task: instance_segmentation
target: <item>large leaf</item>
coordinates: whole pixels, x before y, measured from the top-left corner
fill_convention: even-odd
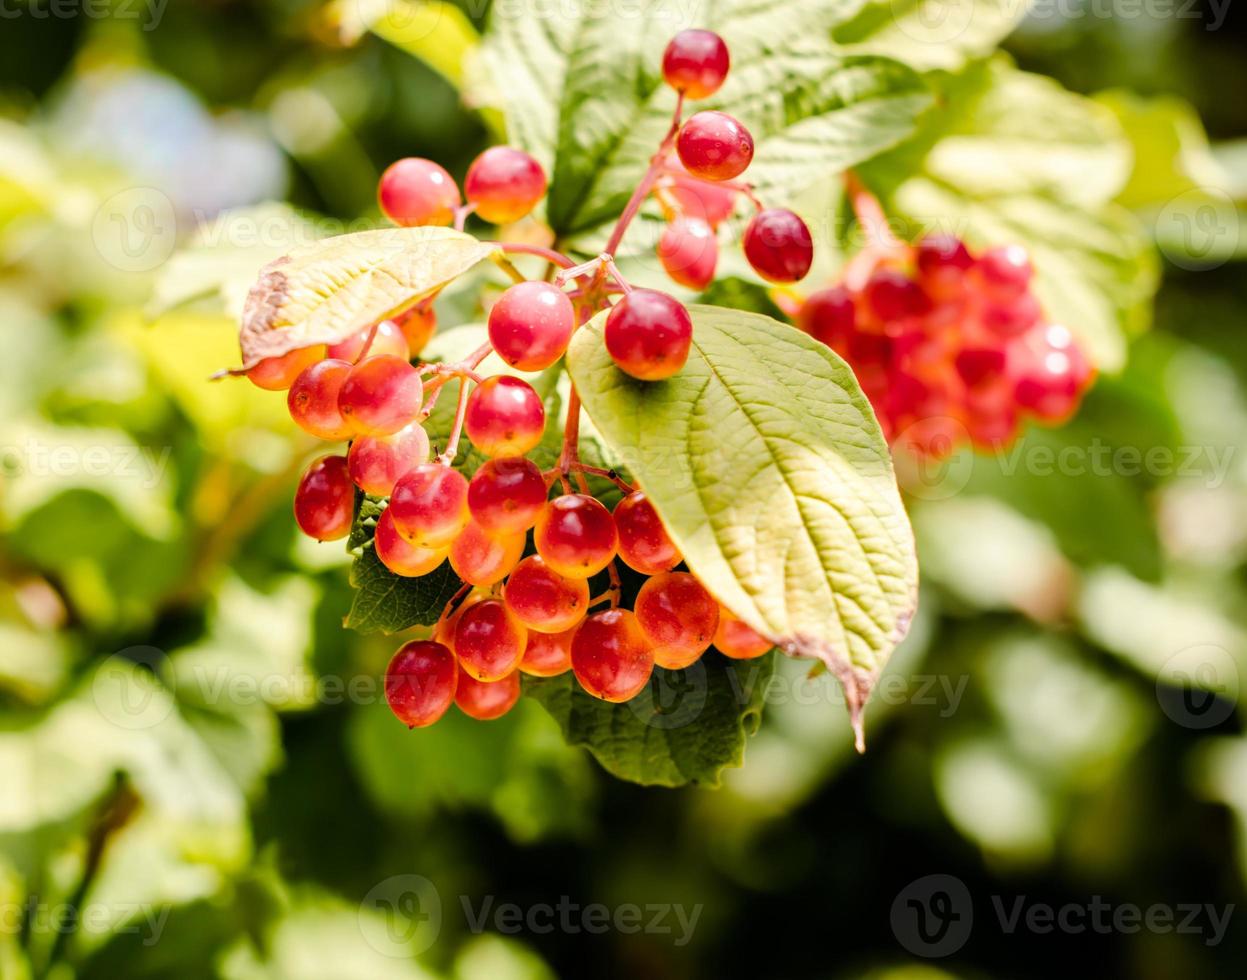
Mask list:
[[[864,6],[856,16],[833,31],[834,39],[849,51],[885,55],[918,69],[958,69],[970,57],[987,55],[1025,16],[1030,5],[1029,0],[875,0]]]
[[[627,704],[611,704],[588,695],[569,674],[543,680],[527,679],[524,691],[542,703],[559,724],[569,744],[585,746],[612,775],[645,785],[678,786],[690,784],[718,787],[723,769],[742,764],[746,739],[757,732],[767,685],[773,670],[773,656],[738,663],[710,654],[689,668],[675,672],[658,668],[648,687]]]
[[[465,61],[479,44],[479,36],[467,14],[454,4],[440,0],[335,0],[326,11],[327,18],[336,25],[343,40],[352,43],[366,30],[423,61],[454,85],[458,86],[463,82]]]
[[[672,380],[650,384],[635,381],[616,368],[602,345],[602,315],[576,333],[567,362],[589,416],[608,445],[621,456],[652,499],[691,568],[721,602],[791,655],[819,658],[841,679],[860,742],[860,710],[888,653],[906,633],[916,602],[917,570],[912,532],[898,493],[890,459],[874,414],[845,362],[801,332],[761,315],[694,305],[694,347],[687,366]]]
[[[242,317],[240,337],[245,369],[265,358],[281,355],[297,348],[340,341],[378,320],[397,314],[434,293],[497,250],[497,246],[447,228],[421,227],[375,230],[344,235],[302,246],[266,265],[248,295]]]

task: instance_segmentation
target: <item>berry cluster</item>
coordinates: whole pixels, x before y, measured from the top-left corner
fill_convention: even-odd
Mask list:
[[[808,295],[795,315],[799,326],[850,362],[890,441],[902,440],[916,454],[936,458],[951,453],[966,436],[975,447],[996,450],[1013,439],[1024,416],[1057,423],[1073,414],[1094,373],[1068,328],[1046,322],[1032,288],[1032,268],[1025,249],[1016,245],[992,247],[975,256],[958,237],[932,234],[911,247],[893,247],[855,289],[847,281]]]

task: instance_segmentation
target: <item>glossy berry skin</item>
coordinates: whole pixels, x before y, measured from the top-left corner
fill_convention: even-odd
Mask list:
[[[400,534],[411,543],[426,548],[448,547],[467,524],[470,516],[467,501],[467,481],[459,472],[439,463],[418,464],[397,482],[392,493],[388,510]]]
[[[488,461],[479,468],[469,482],[468,501],[473,519],[491,534],[512,534],[526,531],[533,526],[548,497],[548,490],[540,468],[529,459],[522,457],[502,457]]]
[[[390,436],[360,436],[353,441],[348,453],[350,475],[355,484],[366,493],[376,496],[389,496],[398,480],[416,466],[428,460],[430,446],[427,434],[419,422],[412,423]]]
[[[690,99],[703,99],[715,93],[722,86],[730,67],[730,58],[727,46],[720,36],[710,31],[689,28],[675,35],[665,49],[662,62],[662,73],[667,84]]]
[[[1072,414],[1093,374],[1093,370],[1067,328],[1059,325],[1050,325],[1025,338],[1017,351],[1019,365],[1014,397],[1018,406],[1049,422],[1061,422]]]
[[[478,681],[460,667],[454,702],[465,715],[480,721],[490,721],[505,715],[517,702],[521,693],[520,674],[516,671],[493,683]]]
[[[634,605],[635,616],[652,648],[655,664],[670,669],[683,669],[699,659],[713,640],[719,622],[719,605],[692,574],[681,572],[668,572],[651,577],[640,590]]]
[[[968,389],[985,389],[1004,376],[1007,363],[1007,356],[1004,347],[965,347],[956,354],[954,362],[958,374]]]
[[[415,641],[402,646],[391,660],[385,675],[385,695],[390,708],[397,718],[410,728],[427,727],[442,717],[454,699],[458,678],[458,670],[453,653],[445,645],[432,641]]]
[[[914,247],[915,262],[919,275],[924,278],[935,277],[950,271],[957,274],[964,274],[973,266],[974,260],[964,242],[956,236],[940,233],[925,236]]]
[[[849,290],[841,284],[813,292],[805,301],[797,317],[798,326],[813,338],[825,344],[843,356],[856,327],[856,307]]]
[[[391,355],[382,355],[367,358],[352,368],[340,390],[338,402],[342,416],[358,435],[389,435],[399,431],[416,419],[422,406],[423,386],[418,372],[407,360]]]
[[[354,488],[349,478],[346,457],[329,455],[314,461],[302,476],[294,497],[294,510],[297,524],[304,533],[319,541],[337,540],[347,536],[352,525],[354,505]]]
[[[544,633],[559,633],[575,627],[586,615],[590,595],[586,578],[571,578],[557,574],[538,554],[523,559],[512,571],[504,587],[504,601],[514,616],[532,631]]]
[[[476,158],[469,168],[464,183],[464,192],[469,203],[476,205],[476,212],[483,220],[499,225],[512,223],[529,214],[545,194],[547,186],[547,178],[541,166],[533,157],[518,149],[506,146],[495,146],[486,150]]]
[[[326,356],[326,348],[322,345],[312,347],[297,349],[279,357],[266,358],[258,363],[248,371],[246,375],[251,382],[262,389],[273,391],[287,390],[304,370]]]
[[[974,271],[978,280],[989,297],[997,301],[1007,301],[1017,298],[1029,287],[1033,274],[1033,269],[1025,248],[1019,245],[1005,245],[987,249],[980,255]]]
[[[461,202],[459,190],[450,174],[435,162],[422,158],[409,157],[394,162],[383,173],[378,184],[378,202],[383,213],[396,224],[402,226],[437,225],[450,225]]]
[[[448,616],[435,625],[433,632],[433,639],[447,646],[454,651],[454,637],[458,622],[462,615],[473,606],[491,597],[487,592],[472,590],[463,600]]]
[[[995,335],[1004,338],[1019,337],[1031,330],[1040,320],[1042,312],[1037,298],[1031,292],[1024,292],[1011,300],[988,304],[982,309],[981,316],[983,325]]]
[[[713,645],[724,655],[733,659],[753,659],[761,656],[773,648],[773,644],[739,619],[724,607],[720,607],[719,622],[714,636]]]
[[[567,577],[585,579],[603,570],[617,553],[618,537],[612,515],[597,499],[584,494],[567,494],[547,503],[538,518],[534,532],[534,540],[538,553],[552,570]]]
[[[647,381],[662,380],[675,375],[685,364],[691,347],[693,327],[688,312],[681,303],[667,294],[649,289],[635,289],[623,297],[610,311],[604,329],[604,343],[615,364],[632,377]]]
[[[630,700],[646,686],[653,672],[654,661],[649,644],[633,613],[621,608],[598,613],[588,617],[573,636],[571,652],[572,668],[579,683],[590,694],[603,700],[618,703]]]
[[[657,247],[657,253],[664,270],[676,282],[696,291],[704,290],[713,280],[717,264],[719,247],[712,227],[703,219],[692,217],[677,217],[664,230]]]
[[[414,357],[422,351],[435,332],[437,324],[436,312],[430,301],[425,301],[396,316],[390,321],[397,326],[407,342],[410,356]]]
[[[722,112],[704,111],[691,116],[683,125],[677,137],[676,147],[679,159],[691,175],[707,180],[722,181],[737,177],[747,169],[754,155],[754,143],[751,134],[737,119]]]
[[[646,575],[656,575],[674,568],[683,559],[668,535],[654,507],[644,492],[636,491],[626,496],[616,505],[613,515],[618,535],[618,555],[633,570]]]
[[[419,547],[411,544],[397,532],[391,514],[387,509],[379,518],[375,529],[374,546],[378,558],[389,571],[404,577],[419,577],[430,573],[440,566],[448,556],[447,548],[434,549]]]
[[[808,227],[798,215],[786,209],[767,209],[756,214],[747,227],[743,237],[743,246],[746,256],[754,270],[765,279],[774,283],[794,283],[808,274],[813,258],[813,242]]]
[[[288,411],[293,420],[301,429],[318,438],[329,441],[340,441],[349,438],[353,430],[339,410],[339,397],[341,389],[353,366],[344,360],[326,359],[312,364],[302,372],[290,387],[287,396]]]
[[[875,317],[885,325],[910,317],[919,316],[927,312],[931,306],[929,300],[919,284],[897,269],[881,268],[873,272],[865,287],[865,297],[867,305]]]
[[[524,371],[539,371],[551,366],[566,350],[575,326],[575,311],[567,294],[550,282],[530,281],[516,284],[507,289],[490,311],[488,329],[490,342],[501,358],[514,368]]]
[[[372,326],[366,327],[345,340],[328,348],[328,356],[346,361],[353,364],[365,356],[365,348],[369,357],[384,354],[395,356],[408,361],[411,355],[406,338],[401,330],[393,321],[385,320],[378,323],[374,335]],[[373,338],[369,344],[370,334]]]
[[[682,216],[703,220],[715,229],[734,213],[739,192],[732,188],[723,186],[711,181],[694,178],[680,162],[678,156],[667,161],[667,168],[670,172],[664,182],[664,187]]]
[[[481,587],[489,586],[501,581],[511,572],[522,556],[526,542],[526,536],[523,532],[502,536],[491,536],[474,521],[470,521],[454,540],[450,547],[449,556],[452,567],[464,582]]]
[[[531,676],[542,677],[558,676],[571,669],[571,644],[577,627],[573,627],[559,633],[544,633],[530,630],[524,654],[519,667],[520,671]]]
[[[463,669],[476,680],[490,682],[500,680],[518,668],[527,640],[527,629],[511,614],[499,599],[486,599],[470,607],[459,616],[454,635],[454,650]]]
[[[463,428],[474,446],[484,454],[491,457],[522,456],[537,446],[544,432],[545,412],[541,399],[531,385],[519,378],[501,375],[488,378],[474,388],[469,396]]]

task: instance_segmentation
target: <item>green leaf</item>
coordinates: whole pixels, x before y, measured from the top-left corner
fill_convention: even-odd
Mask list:
[[[875,0],[864,6],[856,16],[833,29],[833,38],[849,51],[885,55],[920,70],[940,69],[953,70],[960,68],[969,57],[988,55],[1025,16],[1030,5],[1029,0]]]
[[[622,457],[651,498],[691,568],[727,608],[790,654],[821,659],[841,679],[855,725],[881,665],[907,630],[916,601],[917,573],[912,532],[897,490],[891,460],[874,415],[846,363],[798,330],[757,314],[694,305],[690,310],[695,326],[692,355],[680,375],[653,385],[635,381],[615,367],[602,343],[603,314],[576,333],[567,362],[587,412],[607,445]]]
[[[469,58],[479,43],[479,36],[469,17],[457,5],[441,0],[336,0],[328,14],[339,22],[339,29],[346,39],[352,40],[367,30],[427,64],[455,86],[463,83],[465,59]]]
[[[355,560],[350,573],[350,583],[356,590],[345,626],[358,632],[392,634],[420,625],[432,625],[462,584],[447,561],[429,574],[416,578],[398,576],[386,569],[370,545],[364,548]]]
[[[588,695],[569,674],[547,679],[525,679],[525,693],[539,701],[556,719],[570,744],[584,746],[614,776],[642,784],[674,787],[689,784],[718,787],[723,769],[742,765],[746,739],[758,730],[767,683],[773,671],[773,653],[765,657],[741,663],[710,654],[686,670],[670,671],[658,667],[648,687],[626,704],[611,704]]]

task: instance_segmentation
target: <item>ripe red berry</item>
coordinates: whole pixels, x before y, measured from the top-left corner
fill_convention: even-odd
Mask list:
[[[974,270],[976,277],[989,297],[998,301],[1008,301],[1021,295],[1029,286],[1033,271],[1026,249],[1019,245],[1007,245],[989,248],[980,255]]]
[[[637,695],[647,684],[652,674],[654,661],[650,646],[633,613],[621,608],[598,613],[586,618],[573,636],[571,654],[573,670],[582,687],[591,695],[610,702],[624,702]]]
[[[389,496],[398,480],[417,465],[427,461],[430,449],[427,433],[418,421],[412,423],[390,436],[360,436],[353,441],[347,455],[351,478],[361,490],[374,496]]]
[[[413,545],[401,536],[396,529],[390,511],[386,509],[376,523],[374,539],[374,546],[377,557],[387,569],[397,575],[405,577],[419,577],[434,571],[448,556],[448,548],[426,548]]]
[[[1022,336],[1039,322],[1041,315],[1040,305],[1033,293],[1024,292],[1010,300],[989,303],[983,307],[981,314],[983,325],[998,337],[1007,338]]]
[[[708,180],[721,181],[733,179],[745,171],[752,160],[754,152],[753,138],[745,126],[729,114],[713,111],[703,111],[693,115],[681,126],[676,145],[678,155],[683,165],[693,176]]]
[[[500,680],[491,682],[478,681],[460,667],[454,701],[457,706],[469,717],[482,721],[494,720],[506,714],[517,702],[522,693],[519,672],[513,672]]]
[[[522,556],[526,542],[526,535],[522,532],[501,536],[489,535],[476,521],[470,521],[451,544],[449,555],[452,567],[462,580],[475,586],[486,587],[501,581],[511,572]]]
[[[342,416],[359,435],[387,435],[395,433],[415,420],[421,409],[423,388],[419,372],[406,360],[390,354],[367,358],[352,368],[341,387],[338,402]]]
[[[424,463],[416,466],[396,482],[388,509],[399,533],[411,543],[426,548],[447,547],[468,523],[470,516],[467,501],[467,480],[457,471],[439,463]]]
[[[720,607],[718,626],[715,633],[713,644],[723,655],[735,659],[751,659],[761,656],[773,648],[773,644],[731,613],[724,607]]]
[[[396,161],[385,170],[380,179],[378,189],[378,201],[382,211],[391,221],[401,226],[434,225],[448,225],[453,222],[455,209],[460,206],[460,193],[449,173],[435,162],[421,158],[410,157]]]
[[[385,693],[388,704],[396,717],[410,728],[425,727],[434,723],[447,711],[454,698],[457,685],[458,670],[453,653],[443,644],[432,641],[414,641],[401,647],[389,663],[385,677]]]
[[[494,534],[518,533],[526,531],[533,526],[548,497],[548,489],[539,467],[529,459],[522,457],[501,457],[488,461],[478,469],[469,482],[468,501],[473,518],[487,531]]]
[[[601,502],[586,494],[567,494],[547,503],[538,518],[534,532],[534,543],[539,554],[554,572],[573,578],[587,578],[603,570],[615,556],[618,537],[612,516]]]
[[[275,391],[288,389],[297,378],[305,369],[326,356],[326,349],[324,344],[312,347],[297,349],[278,357],[274,357],[263,359],[247,372],[247,377],[257,386],[265,390]]]
[[[1005,350],[1000,347],[987,347],[978,346],[962,348],[955,356],[955,364],[958,374],[969,389],[974,389],[990,385],[1004,375],[1007,359]]]
[[[473,445],[488,457],[522,456],[540,443],[545,428],[545,410],[539,395],[527,382],[518,378],[500,375],[488,378],[474,388],[468,400],[464,428]]]
[[[663,184],[682,216],[703,220],[714,228],[733,215],[739,192],[733,188],[691,176],[676,156],[668,160],[667,168],[670,172]]]
[[[849,341],[855,329],[856,317],[856,307],[852,296],[848,289],[841,284],[813,292],[805,301],[797,317],[798,326],[813,338],[822,342],[843,356],[847,350]]]
[[[354,505],[354,487],[350,479],[345,456],[329,455],[315,460],[301,478],[294,497],[294,510],[297,524],[306,535],[321,541],[335,540],[346,537],[352,526]]]
[[[919,274],[924,277],[933,277],[950,270],[959,274],[964,274],[973,266],[974,260],[963,241],[954,235],[938,233],[925,236],[915,246],[915,261]]]
[[[402,333],[408,345],[410,356],[414,357],[422,351],[436,330],[437,321],[436,312],[430,301],[425,301],[394,317],[392,321]]]
[[[318,438],[329,441],[340,441],[349,438],[353,430],[339,410],[339,397],[341,389],[353,366],[344,360],[326,359],[313,363],[298,376],[290,387],[287,397],[288,411],[294,422],[305,431]]]
[[[1083,391],[1092,377],[1092,368],[1068,329],[1059,325],[1050,325],[1025,337],[1017,349],[1018,372],[1015,390],[1015,400],[1019,406],[1046,421],[1057,422],[1066,419],[1075,409]],[[1010,360],[1014,361],[1012,348]]]
[[[665,293],[647,289],[635,289],[623,297],[610,311],[604,329],[605,345],[616,365],[631,376],[647,381],[667,379],[677,373],[685,364],[691,347],[693,328],[687,309],[677,300]]]
[[[366,327],[345,340],[328,348],[328,356],[352,363],[357,362],[367,352],[366,357],[387,354],[409,361],[411,354],[407,340],[400,328],[393,321],[385,320],[375,325],[375,335],[372,326]]]
[[[571,668],[571,644],[576,628],[572,627],[560,633],[542,633],[530,629],[524,655],[519,667],[520,672],[538,677],[548,677],[560,675]]]
[[[512,571],[504,587],[504,600],[512,614],[531,630],[546,633],[558,633],[572,628],[582,620],[588,608],[589,588],[585,578],[572,578],[557,574],[538,554],[523,559]]]
[[[454,652],[454,635],[460,617],[469,609],[480,602],[491,597],[487,592],[472,590],[451,613],[434,626],[433,639],[445,645]]]
[[[530,213],[546,192],[547,178],[540,164],[528,154],[513,147],[495,146],[486,150],[471,164],[465,178],[464,189],[467,200],[476,206],[476,213],[484,220],[494,224],[507,224],[517,221]]]
[[[729,71],[730,59],[727,46],[720,36],[708,30],[688,29],[675,35],[665,49],[662,64],[663,75],[667,84],[690,99],[703,99],[715,93],[722,85]]]
[[[747,227],[743,237],[743,247],[750,264],[759,275],[773,283],[792,283],[804,278],[809,271],[813,257],[813,244],[809,229],[799,216],[787,209],[769,209],[757,213]]]
[[[497,681],[516,670],[521,660],[527,639],[527,629],[507,609],[501,600],[487,599],[473,605],[459,616],[454,635],[454,649],[461,665],[468,674],[480,681]]]
[[[634,604],[635,616],[651,646],[655,663],[669,669],[683,669],[699,659],[712,642],[718,625],[719,605],[700,582],[691,574],[682,572],[668,572],[653,576],[640,589]]]
[[[632,569],[646,575],[655,575],[669,570],[681,562],[681,555],[667,533],[654,507],[644,492],[636,491],[622,498],[615,508],[613,515],[618,534],[618,556]]]
[[[921,316],[929,310],[930,302],[920,286],[899,270],[884,267],[875,270],[866,284],[865,291],[866,302],[874,316],[885,325],[908,317]]]
[[[500,357],[514,368],[524,371],[543,370],[557,361],[566,350],[575,326],[575,311],[567,294],[550,282],[530,281],[517,284],[507,289],[490,311],[488,329],[491,344]]]
[[[695,217],[677,217],[664,230],[657,247],[657,253],[665,271],[674,281],[691,289],[704,290],[713,280],[718,258],[718,243],[712,228],[706,221]]]

